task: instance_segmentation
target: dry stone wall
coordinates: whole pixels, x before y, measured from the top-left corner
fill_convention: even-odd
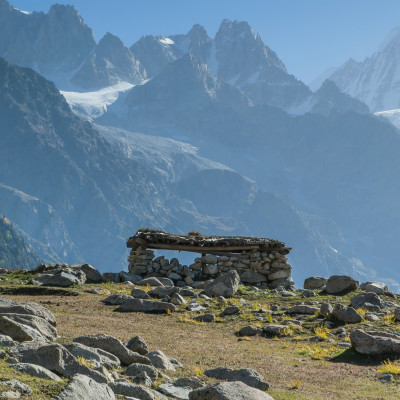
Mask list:
[[[129,260],[129,272],[144,277],[154,276],[171,278],[176,284],[183,284],[192,285],[197,281],[202,281],[215,278],[222,274],[231,270],[235,270],[239,273],[242,283],[272,288],[280,286],[289,286],[293,284],[291,277],[291,271],[292,267],[287,261],[287,257],[277,252],[273,253],[262,252],[255,250],[247,251],[237,254],[227,253],[224,255],[218,255],[208,254],[195,258],[194,263],[190,265],[182,265],[177,258],[167,259],[164,256],[156,257],[153,250],[138,250],[131,250]]]

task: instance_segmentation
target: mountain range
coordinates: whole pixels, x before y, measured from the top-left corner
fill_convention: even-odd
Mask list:
[[[103,270],[120,270],[127,267],[124,241],[140,227],[151,227],[182,233],[194,230],[207,234],[231,234],[275,237],[293,247],[290,257],[296,284],[310,274],[348,273],[361,279],[381,279],[396,288],[400,283],[393,267],[397,259],[396,244],[400,215],[398,204],[400,189],[396,179],[399,167],[400,138],[395,127],[370,113],[368,105],[341,91],[334,79],[326,81],[316,93],[288,73],[282,61],[245,22],[224,20],[214,39],[210,38],[203,27],[196,25],[186,34],[168,36],[145,36],[128,48],[115,36],[109,33],[96,44],[91,30],[73,7],[56,5],[47,13],[26,14],[0,0],[0,63],[0,122],[3,128],[0,137],[0,212],[10,217],[22,234],[35,239],[34,247],[43,259],[58,259],[72,263],[89,262]],[[50,59],[44,48],[54,50],[54,57]],[[69,34],[57,31],[67,25]]]

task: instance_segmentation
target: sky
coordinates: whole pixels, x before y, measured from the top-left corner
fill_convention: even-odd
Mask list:
[[[400,0],[212,0],[98,0],[94,1],[84,0],[8,0],[12,5],[22,10],[47,12],[53,3],[74,5],[88,25],[92,28],[97,42],[107,31],[115,34],[129,47],[145,34],[162,35],[166,36],[178,33],[186,33],[196,23],[204,26],[208,32],[209,36],[214,37],[222,20],[226,18],[233,20],[246,21],[262,36],[264,43],[277,53],[278,57],[284,62],[289,72],[307,84],[331,67],[339,66],[351,57],[360,61],[371,55],[391,30],[400,25]]]

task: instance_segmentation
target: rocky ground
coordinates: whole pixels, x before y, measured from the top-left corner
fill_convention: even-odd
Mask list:
[[[82,283],[95,280],[96,270],[85,267],[47,271],[3,273],[0,277],[0,392],[1,398],[42,399],[167,399],[299,399],[398,399],[400,394],[400,365],[396,360],[400,355],[399,297],[388,290],[384,285],[374,284],[361,285],[351,277],[332,277],[328,280],[313,278],[304,283],[308,289],[280,288],[272,290],[240,285],[234,273],[195,289],[172,287],[167,279],[162,282],[154,278],[133,284],[128,281],[121,283]],[[77,282],[65,284],[68,274],[76,277]],[[61,277],[62,287],[56,277]]]

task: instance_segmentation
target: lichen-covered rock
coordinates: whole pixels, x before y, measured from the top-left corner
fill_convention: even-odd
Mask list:
[[[46,286],[67,287],[71,286],[75,284],[83,284],[86,280],[86,276],[84,272],[79,269],[75,269],[66,267],[62,267],[47,271],[46,272],[35,277],[31,281],[32,284]]]
[[[332,312],[332,315],[336,317],[338,321],[339,321],[347,323],[359,323],[363,320],[362,319],[361,315],[352,307],[347,307],[341,304],[336,304],[335,307]]]
[[[365,292],[357,295],[351,298],[351,304],[355,309],[362,308],[366,302],[367,303],[380,307],[378,308],[382,308],[383,304],[382,300],[380,298],[376,293],[372,292]]]
[[[146,355],[148,352],[148,347],[145,341],[142,337],[138,336],[134,336],[126,343],[126,347],[130,350],[138,353],[141,355]]]
[[[305,279],[303,287],[304,287],[304,289],[314,290],[315,289],[319,289],[325,286],[327,282],[327,278],[325,278],[317,276],[313,276],[306,279]]]
[[[116,310],[120,312],[133,312],[156,313],[163,313],[174,312],[178,310],[176,306],[171,303],[165,302],[146,300],[142,299],[138,299],[132,298],[134,299],[129,299],[122,303]]]
[[[56,381],[62,381],[60,377],[49,370],[48,369],[38,365],[27,363],[17,363],[15,364],[11,364],[9,367],[21,372],[25,373],[29,375],[45,379],[48,379]]]

